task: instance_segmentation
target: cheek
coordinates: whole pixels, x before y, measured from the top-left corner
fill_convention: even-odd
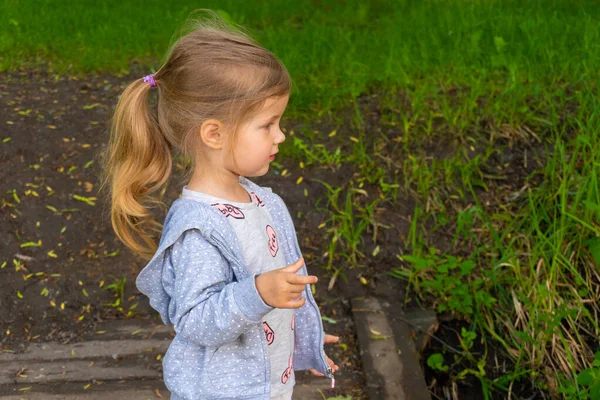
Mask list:
[[[248,149],[252,149],[252,153],[258,155],[267,155],[270,153],[272,146],[272,141],[269,135],[262,132],[251,139],[253,140],[248,140],[243,148]]]
[[[238,157],[242,157],[246,156],[249,152],[252,152],[252,147],[253,147],[251,138],[250,138],[246,136],[242,136],[238,137],[235,143],[234,150],[235,148],[235,156]]]

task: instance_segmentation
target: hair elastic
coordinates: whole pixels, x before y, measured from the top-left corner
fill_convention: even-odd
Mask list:
[[[145,82],[149,83],[151,87],[156,87],[156,83],[154,79],[154,75],[152,74],[148,75],[147,75],[143,78],[143,82]]]

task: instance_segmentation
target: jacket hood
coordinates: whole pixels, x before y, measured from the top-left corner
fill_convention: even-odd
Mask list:
[[[187,229],[198,229],[207,239],[214,230],[215,216],[210,211],[210,207],[200,203],[190,204],[191,200],[179,199],[174,201],[167,215],[163,226],[163,230],[157,251],[140,273],[136,280],[136,285],[140,292],[149,297],[150,305],[159,313],[164,324],[173,324],[169,317],[169,309],[174,279],[169,279],[170,274],[164,273],[168,267],[168,249]],[[196,221],[202,221],[201,225]]]
[[[179,198],[173,202],[164,221],[162,235],[156,252],[137,277],[136,285],[140,292],[149,298],[151,307],[160,313],[163,324],[172,324],[169,315],[174,284],[174,276],[168,272],[170,264],[168,248],[172,246],[185,231],[192,229],[198,229],[207,240],[221,248],[218,244],[227,245],[235,250],[231,253],[223,254],[228,259],[234,258],[236,254],[240,254],[237,239],[233,230],[226,219],[220,212],[208,204],[185,198]],[[240,183],[250,191],[258,193],[261,197],[271,193],[270,188],[263,188],[240,176]],[[237,266],[244,263],[232,263],[233,272],[239,280],[248,275],[248,271]]]

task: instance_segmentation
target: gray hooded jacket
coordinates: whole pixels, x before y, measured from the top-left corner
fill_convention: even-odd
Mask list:
[[[159,312],[164,323],[173,325],[176,333],[163,361],[164,380],[174,399],[200,400],[225,399],[269,399],[270,367],[262,319],[272,308],[263,301],[255,286],[255,275],[250,275],[244,261],[234,232],[223,214],[207,204],[187,199],[179,199],[174,201],[167,215],[157,252],[140,273],[136,282],[138,289],[149,297],[151,306]],[[327,364],[323,348],[324,334],[320,314],[308,284],[303,294],[308,301],[295,312],[295,347],[293,361],[294,371],[314,368],[332,379],[332,372]],[[282,199],[268,188],[263,188],[242,177],[239,182],[262,199],[271,217],[276,231],[281,232],[279,245],[284,252],[287,266],[300,258],[301,254],[291,217]],[[302,266],[301,273],[307,275],[306,266]]]

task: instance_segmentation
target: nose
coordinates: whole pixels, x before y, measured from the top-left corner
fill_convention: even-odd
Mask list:
[[[275,143],[278,144],[279,144],[285,141],[286,137],[285,135],[280,128],[278,128],[275,137]]]

